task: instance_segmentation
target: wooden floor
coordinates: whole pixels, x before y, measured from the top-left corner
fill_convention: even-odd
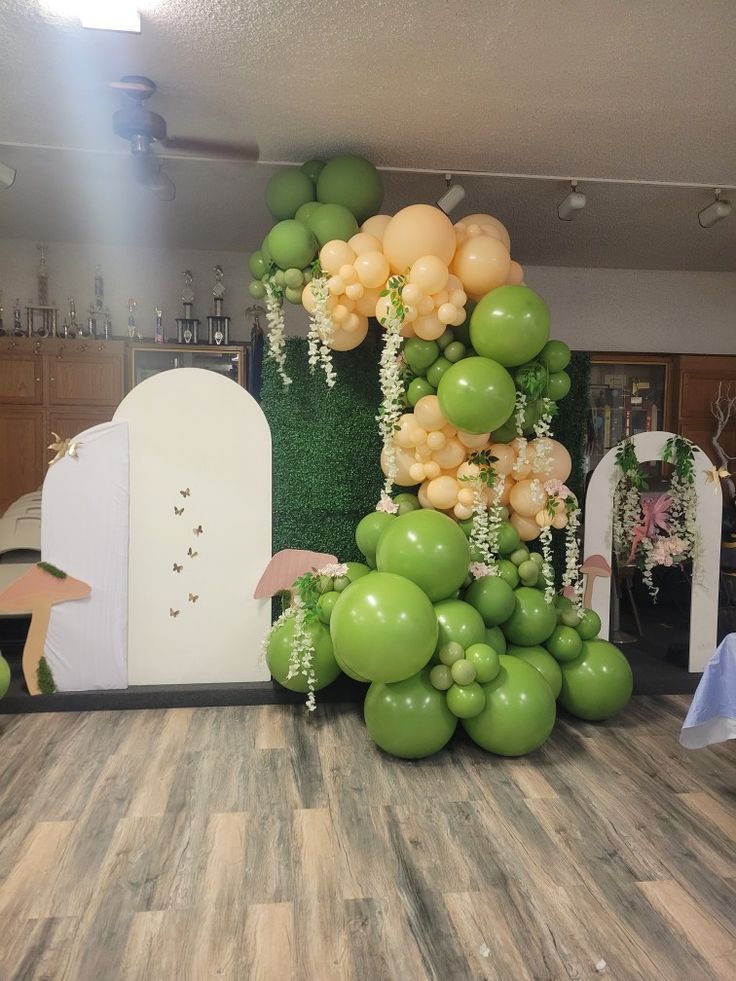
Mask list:
[[[529,758],[513,761],[492,757],[461,740],[432,760],[410,765],[384,756],[372,745],[356,709],[324,706],[313,719],[284,706],[11,716],[0,719],[0,981],[105,981],[109,979],[279,981],[293,978],[332,981],[597,978],[595,964],[604,959],[606,979],[699,979],[736,977],[736,744],[688,754],[676,742],[687,699],[640,697],[613,723],[597,726],[561,719],[546,747]]]

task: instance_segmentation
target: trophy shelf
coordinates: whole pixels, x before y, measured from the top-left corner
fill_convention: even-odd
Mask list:
[[[206,344],[183,344],[171,342],[159,343],[142,342],[129,344],[129,389],[150,377],[162,371],[183,367],[192,367],[211,370],[231,379],[241,386],[245,385],[247,374],[247,349],[245,344],[212,345]]]

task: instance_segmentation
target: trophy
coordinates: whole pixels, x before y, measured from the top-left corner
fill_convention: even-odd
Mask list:
[[[21,320],[20,299],[16,298],[13,309],[13,337],[23,337],[25,333]]]
[[[199,340],[199,332],[200,320],[192,316],[192,310],[195,297],[193,289],[193,276],[191,271],[187,270],[183,273],[185,285],[181,297],[184,309],[184,317],[176,317],[177,331],[177,342],[187,344],[197,344]]]
[[[42,338],[50,337],[56,335],[58,312],[54,304],[48,301],[48,280],[47,245],[38,243],[39,260],[37,276],[38,302],[34,305],[30,299],[26,309],[26,332],[29,337],[36,335]]]
[[[162,317],[163,311],[161,307],[158,306],[154,308],[156,318],[155,323],[154,342],[161,344],[165,343],[165,336]]]
[[[104,340],[107,341],[111,339],[112,335],[112,323],[109,308],[105,307],[104,311],[103,332]]]
[[[223,315],[222,309],[225,291],[223,281],[223,271],[221,265],[216,265],[214,269],[215,275],[215,283],[212,289],[215,309],[214,315],[208,315],[207,319],[208,327],[208,344],[225,345],[229,344],[229,333],[230,317]]]
[[[142,339],[141,335],[138,330],[136,324],[134,312],[138,302],[133,298],[129,298],[128,303],[128,339],[141,341]]]
[[[74,340],[77,336],[78,332],[78,326],[76,316],[76,307],[74,297],[68,297],[69,309],[69,327],[64,336]]]
[[[98,265],[95,270],[94,281],[94,290],[95,304],[94,309],[99,313],[103,313],[104,303],[104,284],[101,267]]]

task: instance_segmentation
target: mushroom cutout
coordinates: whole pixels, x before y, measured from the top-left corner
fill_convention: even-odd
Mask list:
[[[335,556],[325,553],[319,553],[305,550],[287,549],[279,552],[272,558],[257,585],[253,595],[257,599],[269,598],[283,591],[290,591],[296,579],[302,575],[338,561]]]
[[[31,613],[31,622],[22,656],[22,665],[26,684],[31,695],[37,695],[41,693],[38,681],[38,669],[44,654],[44,648],[52,606],[58,603],[85,598],[92,590],[88,584],[69,576],[48,563],[41,562],[32,568],[0,594],[0,612],[8,614],[16,613],[23,614]]]
[[[591,607],[594,581],[596,577],[611,578],[611,567],[605,557],[599,554],[595,554],[586,558],[581,567],[581,573],[586,574],[586,580],[583,601],[583,605],[586,609]]]

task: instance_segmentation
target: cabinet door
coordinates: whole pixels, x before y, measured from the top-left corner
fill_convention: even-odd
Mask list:
[[[44,464],[44,411],[40,408],[0,406],[0,513],[4,512],[7,507],[24,494],[37,490],[41,485],[45,473]]]
[[[117,407],[123,396],[123,365],[122,358],[99,358],[64,354],[58,357],[50,356],[46,358],[49,383],[49,401],[50,405],[101,406]]]
[[[41,356],[30,351],[18,352],[4,348],[0,353],[0,402],[15,405],[42,405],[43,388],[42,375],[43,362]]]
[[[108,411],[104,408],[96,409],[78,409],[73,406],[67,409],[60,408],[49,409],[47,416],[47,445],[53,440],[52,433],[56,433],[60,438],[72,438],[85,430],[97,425],[111,420],[114,411],[111,407]]]

